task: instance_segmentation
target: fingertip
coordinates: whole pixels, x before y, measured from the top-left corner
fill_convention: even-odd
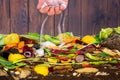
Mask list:
[[[49,9],[49,7],[47,6],[41,9],[40,10],[41,13],[48,13]]]
[[[65,10],[65,7],[64,6],[60,6],[60,10]]]
[[[60,7],[58,6],[56,7],[55,8],[55,14],[60,14],[61,12]]]
[[[46,0],[38,0],[37,9],[42,9],[40,8],[44,5],[45,1]]]
[[[68,2],[68,0],[63,0],[66,2]]]
[[[58,15],[63,11],[60,10],[60,11],[54,14]]]
[[[47,16],[54,16],[55,14],[50,12],[46,13],[49,15]]]
[[[39,12],[44,13],[44,10],[43,9],[39,9]]]
[[[40,5],[38,3],[37,7],[38,11],[40,9]]]
[[[55,15],[55,11],[54,7],[50,7],[48,13],[49,16],[51,16]]]
[[[65,10],[67,8],[68,4],[67,2],[63,2],[60,6],[60,7],[61,10]]]

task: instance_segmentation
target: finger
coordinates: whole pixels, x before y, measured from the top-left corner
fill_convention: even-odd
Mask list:
[[[61,5],[60,8],[60,10],[65,10],[67,8],[65,6]]]
[[[60,8],[59,7],[58,5],[56,8],[55,6],[55,14],[60,14],[61,12]]]
[[[68,4],[68,0],[62,0],[64,1],[67,6]]]
[[[67,4],[68,2],[68,0],[62,0],[65,1]]]
[[[42,5],[44,4],[45,0],[39,0],[38,2],[37,9],[41,9]]]
[[[55,14],[54,7],[50,7],[49,12],[48,10],[48,15],[51,16],[53,16]]]
[[[51,7],[47,6],[45,7],[40,9],[40,12],[43,13],[48,13],[48,12],[50,8]]]
[[[63,10],[65,10],[66,9],[68,4],[68,0],[64,0],[64,2],[60,5],[60,9]]]

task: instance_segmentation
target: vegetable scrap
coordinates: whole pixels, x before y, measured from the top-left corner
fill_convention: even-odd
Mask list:
[[[34,68],[34,70],[35,72],[44,76],[47,76],[49,72],[48,67],[46,66],[36,65]]]
[[[42,44],[39,40],[41,35],[37,33],[32,33],[24,34],[20,35],[16,33],[6,34],[0,34],[0,64],[3,69],[4,69],[14,77],[25,78],[31,75],[32,70],[35,74],[40,75],[45,77],[46,76],[57,74],[60,74],[73,73],[75,77],[76,74],[89,73],[95,73],[95,74],[100,71],[97,67],[97,66],[109,64],[109,65],[114,66],[119,69],[120,67],[120,47],[119,49],[120,43],[120,33],[120,27],[116,27],[118,28],[107,28],[103,29],[98,33],[100,34],[92,35],[87,35],[82,37],[78,36],[74,36],[71,32],[67,32],[59,34],[55,36],[47,35],[49,34],[42,35],[43,40]],[[24,73],[25,69],[27,73]]]

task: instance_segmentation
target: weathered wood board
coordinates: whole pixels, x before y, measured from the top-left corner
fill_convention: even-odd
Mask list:
[[[62,30],[62,32],[69,32],[67,31],[73,32],[73,34],[81,36],[89,34],[97,34],[100,30],[101,28],[110,27],[118,27],[116,26],[120,25],[120,0],[69,0],[69,4],[68,7],[63,13],[65,17],[64,19],[63,17],[63,24],[61,24]],[[35,32],[40,33],[41,25],[44,19],[47,15],[39,13],[39,12],[36,7],[37,7],[38,0],[0,0],[0,33],[2,34],[14,32],[21,34],[22,34],[30,32]],[[54,15],[56,16],[49,17],[45,25],[44,34],[58,35],[58,24],[59,23],[60,15]]]

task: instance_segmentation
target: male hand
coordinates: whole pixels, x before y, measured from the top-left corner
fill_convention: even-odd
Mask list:
[[[50,16],[57,14],[59,14],[64,10],[65,10],[68,4],[68,0],[39,0],[37,7],[38,10],[42,13],[46,13]]]

